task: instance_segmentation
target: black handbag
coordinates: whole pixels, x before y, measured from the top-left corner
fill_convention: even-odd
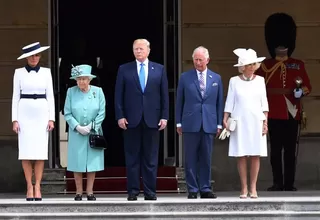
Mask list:
[[[89,145],[91,148],[103,150],[103,149],[107,149],[107,143],[103,135],[98,133],[96,133],[95,128],[95,124],[96,123],[92,122],[92,126],[93,126],[89,135]]]

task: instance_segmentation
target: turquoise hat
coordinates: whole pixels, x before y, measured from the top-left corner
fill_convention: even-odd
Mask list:
[[[71,70],[71,75],[70,79],[75,79],[79,77],[83,77],[86,76],[91,78],[95,78],[96,76],[91,74],[92,67],[90,65],[82,64],[83,65],[74,66],[72,65],[73,68]]]

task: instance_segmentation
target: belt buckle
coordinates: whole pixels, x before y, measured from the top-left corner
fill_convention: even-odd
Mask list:
[[[37,100],[35,99],[37,99],[37,94],[33,94],[33,99]]]

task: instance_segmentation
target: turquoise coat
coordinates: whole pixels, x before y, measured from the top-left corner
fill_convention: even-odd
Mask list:
[[[105,109],[106,103],[103,91],[100,87],[91,86],[89,92],[85,93],[80,90],[77,85],[68,89],[64,109],[64,117],[69,126],[68,137],[68,146],[67,169],[68,171],[77,172],[94,172],[104,170],[104,150],[96,149],[92,149],[89,145],[89,135],[84,136],[75,129],[77,125],[84,126],[89,124],[93,121],[95,121],[95,131],[102,133],[101,125],[105,117]]]

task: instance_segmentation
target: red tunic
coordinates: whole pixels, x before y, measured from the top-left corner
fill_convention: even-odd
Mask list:
[[[270,58],[272,59],[267,59],[262,63],[260,68],[257,70],[256,74],[265,77],[269,107],[268,118],[273,119],[289,119],[289,114],[286,102],[285,97],[290,100],[293,105],[295,105],[298,110],[295,119],[300,120],[301,111],[301,107],[300,99],[296,99],[294,96],[294,89],[297,87],[295,81],[299,76],[302,80],[302,88],[304,95],[308,95],[311,91],[311,87],[309,78],[306,72],[304,62],[300,60],[292,58],[289,58],[283,61],[279,61],[276,59]]]

